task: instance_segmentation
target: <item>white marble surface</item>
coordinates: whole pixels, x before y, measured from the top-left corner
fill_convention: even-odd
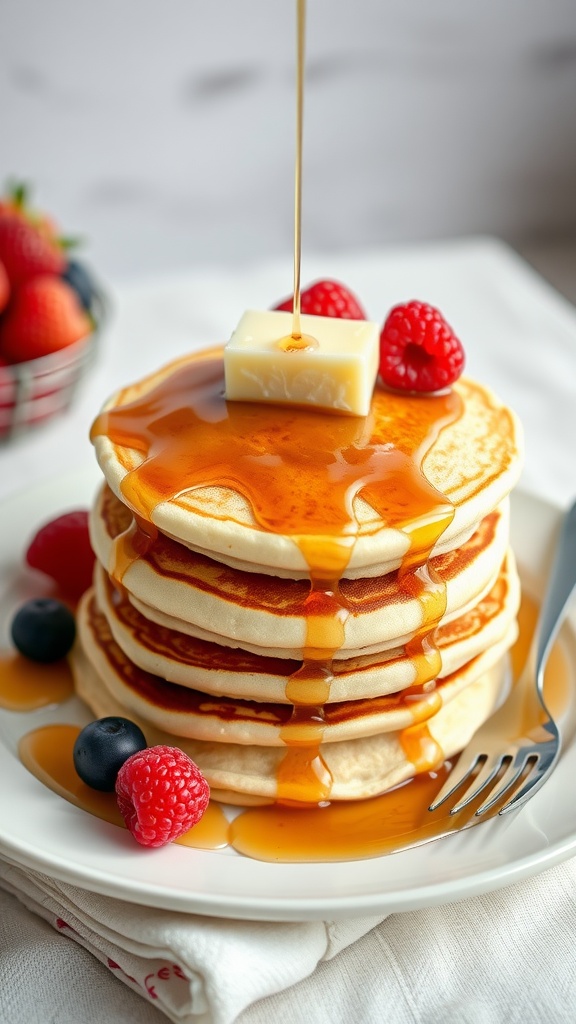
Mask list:
[[[294,0],[171,0],[168,5],[149,0],[49,0],[0,0],[0,181],[11,173],[37,182],[37,200],[57,214],[67,231],[88,237],[87,255],[106,278],[115,280],[202,263],[230,264],[288,254],[292,243]],[[576,5],[570,0],[486,0],[481,5],[452,0],[386,0],[309,0],[304,203],[304,244],[309,251],[330,251],[474,233],[490,233],[511,239],[576,230]]]

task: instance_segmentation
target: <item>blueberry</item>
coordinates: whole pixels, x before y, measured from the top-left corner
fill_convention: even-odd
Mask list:
[[[11,625],[11,638],[17,650],[26,657],[37,662],[50,663],[63,658],[70,650],[74,642],[76,631],[74,616],[68,607],[58,600],[47,598],[36,598],[26,602],[15,615]]]
[[[69,260],[67,265],[61,276],[73,289],[76,293],[84,309],[89,312],[92,310],[93,303],[97,293],[97,288],[89,272],[83,264],[75,260]]]
[[[124,762],[135,753],[147,747],[147,742],[140,728],[130,720],[120,717],[106,717],[88,724],[80,733],[74,745],[73,756],[75,769],[82,781],[92,788],[102,791],[110,792],[114,791],[117,775]]]

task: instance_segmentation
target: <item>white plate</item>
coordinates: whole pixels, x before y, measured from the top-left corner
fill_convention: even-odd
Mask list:
[[[576,616],[572,616],[561,633],[569,661],[572,699],[565,721],[566,741],[561,760],[551,780],[519,813],[486,822],[466,831],[401,853],[359,862],[308,864],[269,864],[242,857],[233,851],[198,851],[175,845],[155,851],[139,848],[128,833],[88,815],[46,789],[20,763],[15,752],[19,735],[45,722],[87,721],[86,713],[75,699],[60,707],[31,714],[0,713],[0,853],[19,864],[103,894],[150,906],[243,919],[292,920],[339,917],[407,910],[450,901],[501,887],[562,861],[576,852],[576,803],[571,797],[576,769],[576,745],[573,741],[576,719]],[[22,567],[22,554],[27,539],[44,519],[73,506],[88,506],[97,480],[95,473],[58,480],[10,499],[0,510],[0,612],[5,634],[11,611],[34,592],[30,575]],[[552,539],[560,513],[540,499],[516,493],[513,499],[512,538],[524,579],[536,590],[545,576]]]

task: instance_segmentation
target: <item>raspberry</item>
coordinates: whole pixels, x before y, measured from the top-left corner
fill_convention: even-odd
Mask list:
[[[84,510],[75,510],[64,514],[48,522],[41,527],[30,543],[25,556],[27,564],[51,577],[58,585],[63,595],[73,601],[78,600],[82,594],[91,584],[95,557],[90,544],[88,528],[88,512]]]
[[[343,284],[330,280],[322,280],[313,284],[301,292],[301,312],[305,314],[356,320],[365,320],[366,316],[364,311],[355,297]],[[284,311],[293,311],[293,296],[273,308]]]
[[[119,809],[130,832],[142,846],[160,847],[176,839],[198,823],[207,808],[210,794],[208,783],[195,763],[180,749],[159,744],[136,753],[127,759],[119,770],[116,782],[116,791]]]
[[[385,321],[380,338],[380,376],[385,384],[396,389],[429,392],[437,391],[450,386],[461,375],[465,360],[464,351],[460,342],[437,309],[423,302],[413,301],[393,308]]]

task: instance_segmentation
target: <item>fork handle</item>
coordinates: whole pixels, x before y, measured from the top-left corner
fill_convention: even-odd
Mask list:
[[[537,688],[542,694],[543,678],[543,668],[552,644],[558,632],[563,619],[563,614],[576,585],[576,501],[562,520],[559,540],[556,549],[551,573],[542,606],[537,628],[536,669]]]

